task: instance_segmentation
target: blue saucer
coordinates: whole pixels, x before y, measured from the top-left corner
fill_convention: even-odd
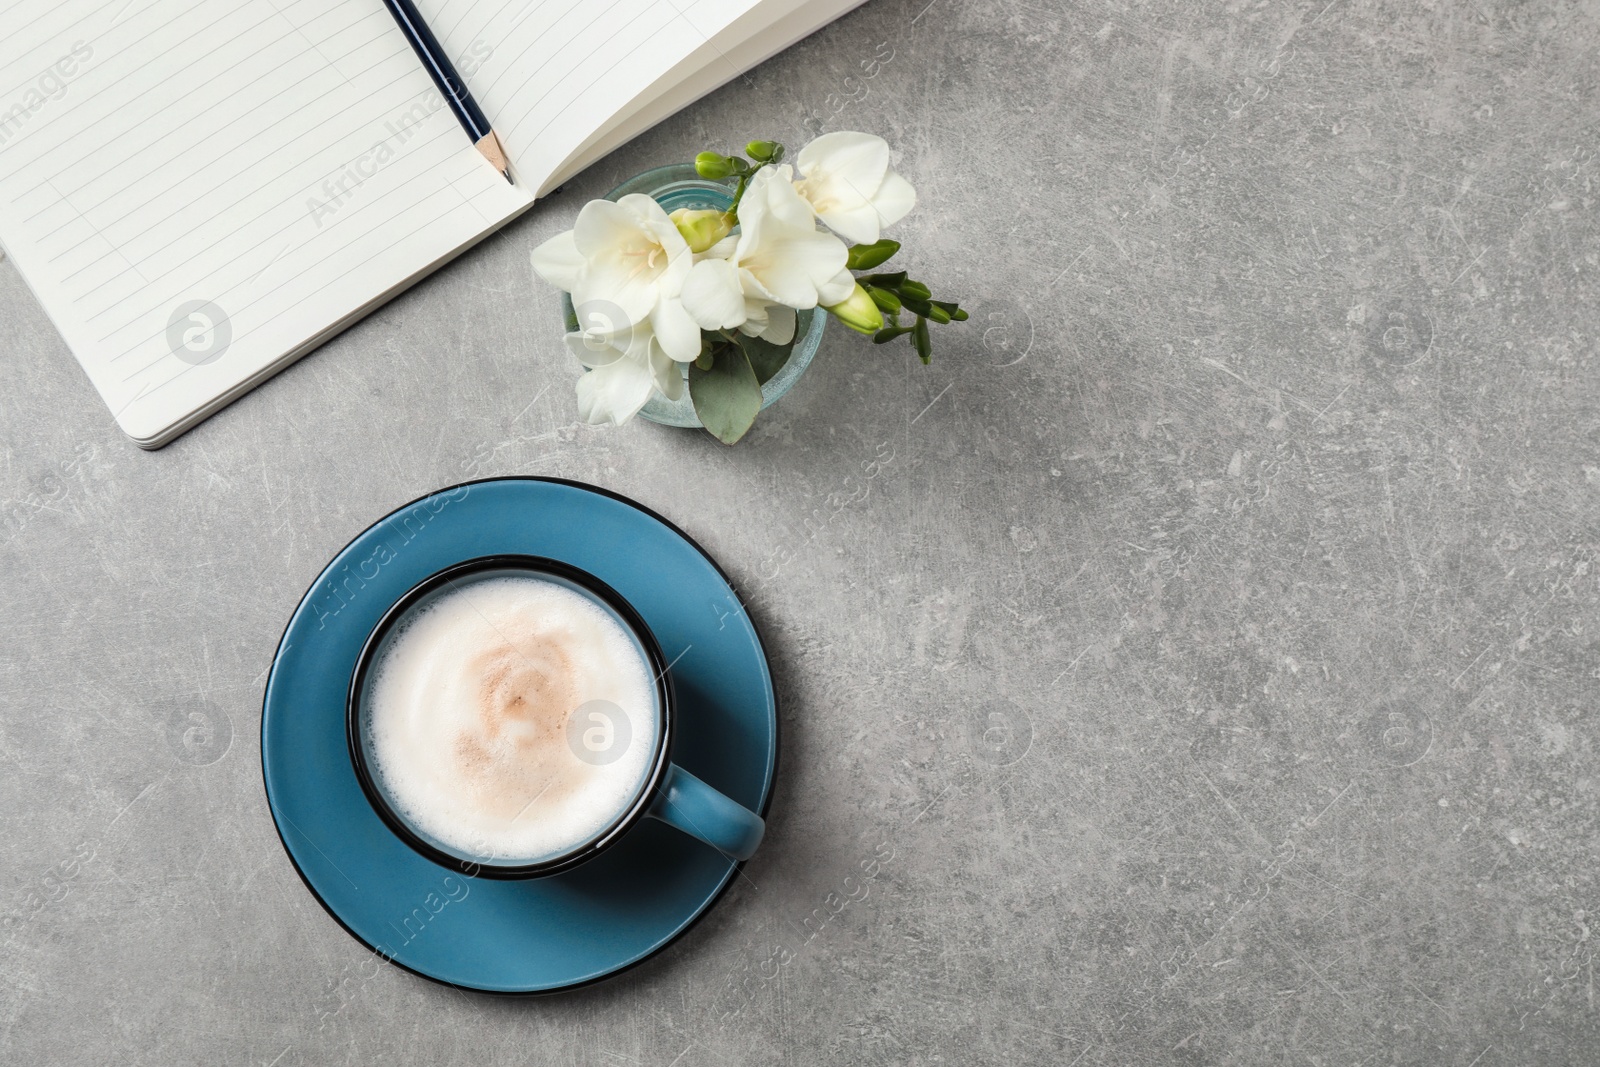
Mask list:
[[[775,695],[762,642],[719,567],[679,529],[641,506],[593,487],[554,479],[510,478],[467,483],[408,504],[367,529],[332,560],[299,604],[280,643],[264,694],[261,756],[267,797],[281,840],[302,879],[326,910],[357,940],[415,974],[452,986],[499,993],[542,993],[568,989],[614,975],[664,948],[704,914],[736,876],[737,866],[712,849],[654,820],[644,820],[607,852],[569,873],[525,881],[493,881],[454,874],[409,850],[369,806],[353,771],[345,734],[345,697],[361,646],[386,609],[424,577],[461,560],[503,552],[551,557],[589,571],[621,593],[644,617],[670,661],[682,711],[671,759],[725,794],[765,816],[776,771],[778,732]]]

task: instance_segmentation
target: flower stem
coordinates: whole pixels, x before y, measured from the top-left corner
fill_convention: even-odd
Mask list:
[[[738,208],[751,178],[761,169],[769,164],[765,162],[761,162],[740,175],[739,181],[736,187],[732,202],[725,213],[730,225],[738,225]]]

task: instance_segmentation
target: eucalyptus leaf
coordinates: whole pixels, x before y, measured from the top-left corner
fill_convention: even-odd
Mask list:
[[[786,345],[776,345],[756,337],[747,336],[741,333],[738,337],[738,342],[747,357],[759,383],[764,385],[776,375],[788,361],[793,349],[793,341]]]
[[[761,408],[762,398],[760,384],[748,358],[737,344],[716,345],[713,366],[706,371],[693,364],[689,371],[689,389],[694,409],[703,426],[722,443],[732,445],[742,438],[752,425]]]

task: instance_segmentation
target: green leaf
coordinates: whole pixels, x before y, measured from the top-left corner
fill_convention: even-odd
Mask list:
[[[952,319],[952,314],[935,302],[930,304],[926,317],[932,321],[939,324],[948,324]]]
[[[902,298],[928,301],[931,297],[931,290],[922,283],[910,280],[904,280],[896,287]]]
[[[864,286],[876,286],[892,290],[908,280],[905,271],[891,273],[876,273],[857,280]]]
[[[741,333],[738,337],[738,343],[743,350],[760,384],[764,384],[776,375],[788,361],[793,349],[793,341],[786,345],[776,345],[756,337],[747,336]]]
[[[874,243],[852,246],[849,250],[846,267],[850,270],[867,270],[877,267],[891,258],[900,250],[901,246],[898,242],[888,239],[882,239]]]
[[[761,408],[762,398],[760,384],[748,358],[737,344],[716,345],[713,367],[704,371],[694,364],[689,371],[689,389],[695,411],[703,426],[722,443],[732,445],[742,438],[752,425]]]
[[[913,345],[919,357],[924,364],[928,364],[931,359],[931,342],[927,324],[928,320],[922,316],[918,316],[916,324],[913,330]]]
[[[877,332],[873,338],[874,344],[882,344],[890,342],[912,331],[915,327],[888,327]]]

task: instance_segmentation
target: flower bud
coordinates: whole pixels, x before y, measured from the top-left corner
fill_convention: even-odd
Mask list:
[[[846,267],[851,270],[869,270],[880,265],[895,255],[901,247],[900,243],[887,239],[883,239],[871,244],[859,244],[852,246],[849,250]]]
[[[746,145],[745,152],[750,158],[758,162],[777,162],[783,151],[783,146],[777,142],[760,140],[750,142]]]
[[[899,312],[902,307],[902,301],[893,291],[872,286],[866,286],[867,290],[879,308],[885,313],[894,314]]]
[[[725,213],[714,209],[695,209],[682,208],[672,212],[669,217],[688,245],[691,252],[696,254],[706,251],[731,232],[731,226]]]
[[[883,327],[882,314],[869,293],[858,283],[845,301],[826,307],[826,311],[833,315],[849,328],[868,335],[875,333]]]
[[[695,160],[696,170],[700,177],[710,180],[719,180],[729,177],[734,171],[732,161],[727,157],[715,152],[707,151],[698,154]]]

